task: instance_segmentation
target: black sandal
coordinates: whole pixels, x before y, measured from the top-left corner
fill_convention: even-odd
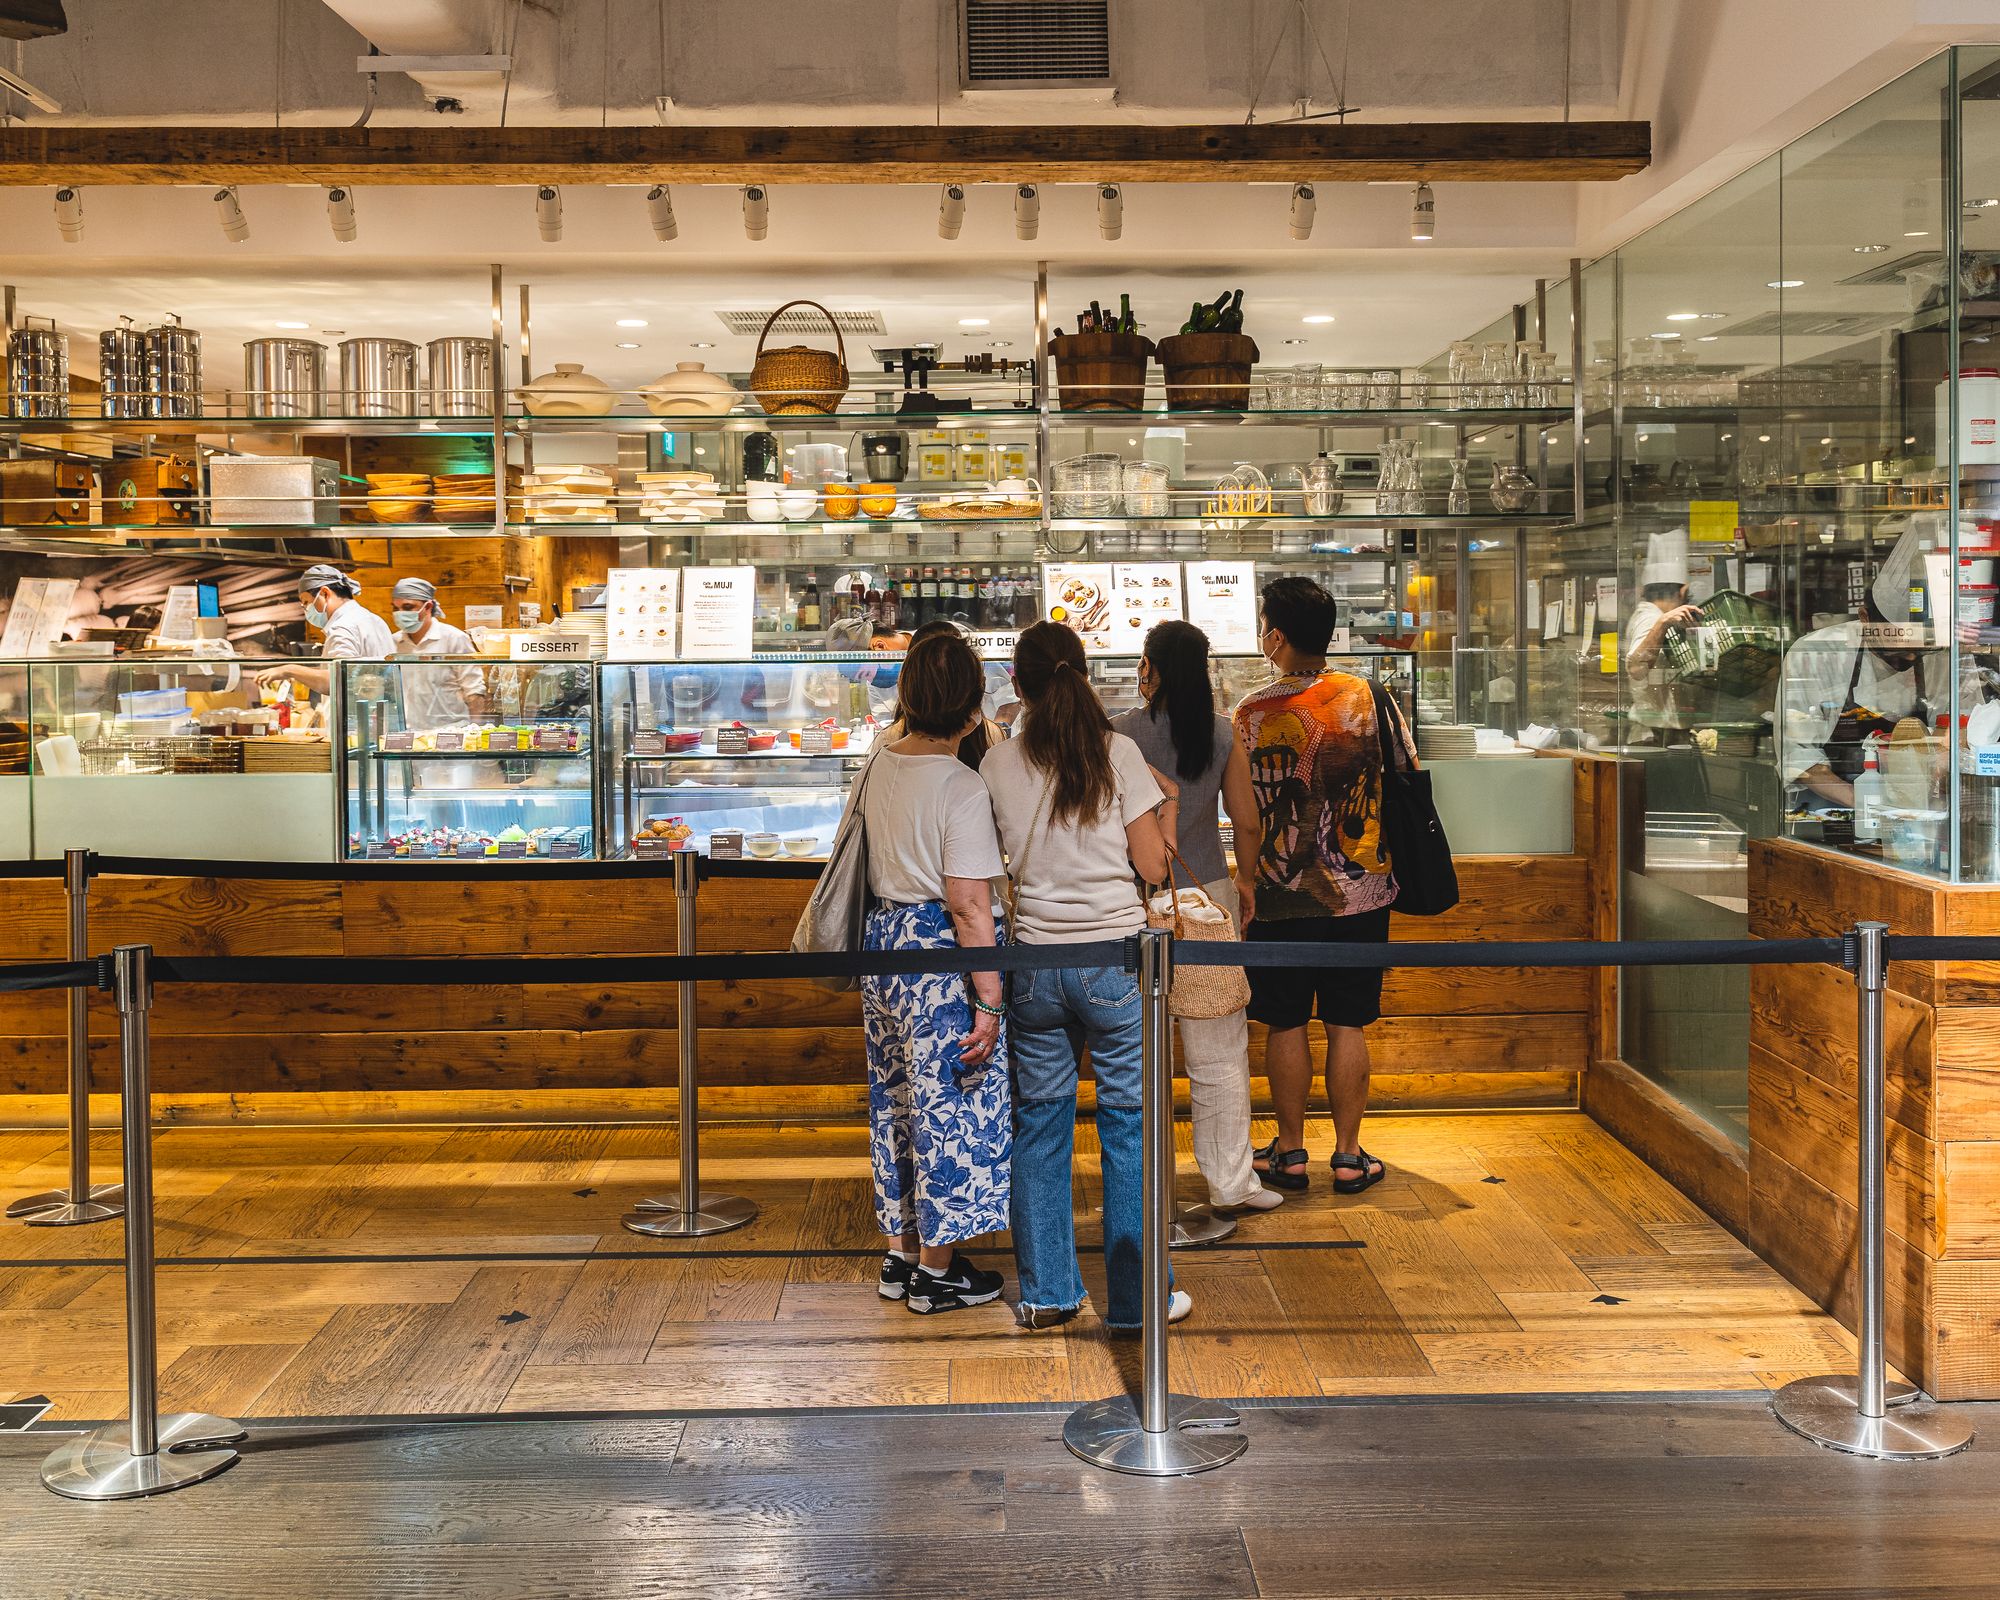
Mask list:
[[[1257,1172],[1257,1176],[1269,1187],[1292,1192],[1304,1191],[1309,1188],[1309,1153],[1303,1149],[1279,1152],[1277,1148],[1278,1140],[1274,1137],[1270,1144],[1252,1150],[1253,1161],[1262,1161],[1267,1164],[1265,1169]]]
[[[1334,1153],[1330,1159],[1330,1167],[1337,1174],[1343,1171],[1358,1171],[1362,1176],[1349,1178],[1334,1177],[1333,1186],[1336,1193],[1349,1195],[1361,1193],[1386,1177],[1386,1166],[1363,1149],[1358,1149],[1356,1153]]]

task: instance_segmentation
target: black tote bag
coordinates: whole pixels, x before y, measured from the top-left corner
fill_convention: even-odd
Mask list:
[[[1430,774],[1413,766],[1396,731],[1389,697],[1379,684],[1371,684],[1382,765],[1381,839],[1398,887],[1393,909],[1406,915],[1436,916],[1452,909],[1459,902],[1460,894],[1452,853],[1433,800]]]

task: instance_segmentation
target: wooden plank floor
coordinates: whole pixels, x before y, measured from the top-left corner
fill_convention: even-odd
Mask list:
[[[650,1600],[1113,1595],[1152,1600],[1254,1596],[1489,1600],[1519,1596],[1588,1600],[1964,1600],[1992,1596],[2000,1559],[2000,1428],[1988,1421],[1973,1451],[1936,1463],[1896,1466],[1848,1458],[1793,1437],[1753,1401],[1543,1400],[1271,1407],[1242,1413],[1248,1451],[1228,1467],[1184,1481],[1125,1478],[1075,1461],[1059,1443],[1060,1411],[418,1424],[323,1430],[280,1425],[254,1431],[238,1464],[214,1480],[159,1499],[92,1506],[55,1498],[36,1481],[48,1437],[0,1437],[0,1589],[10,1595],[125,1600],[263,1600],[278,1594],[340,1600],[447,1595],[482,1600]]]
[[[753,1197],[763,1209],[751,1227],[703,1241],[653,1241],[623,1232],[617,1220],[639,1198],[674,1191],[673,1130],[656,1127],[164,1128],[156,1138],[159,1251],[159,1343],[163,1408],[266,1418],[1063,1402],[1111,1393],[1134,1380],[1135,1344],[1110,1340],[1094,1315],[1040,1336],[1017,1331],[1004,1304],[928,1319],[879,1301],[863,1129],[727,1125],[705,1137],[703,1181]],[[1576,1113],[1374,1119],[1368,1139],[1392,1175],[1361,1198],[1335,1198],[1319,1166],[1312,1193],[1243,1222],[1225,1247],[1175,1257],[1197,1309],[1172,1343],[1175,1387],[1224,1398],[1549,1392],[1756,1391],[1852,1361],[1847,1334],[1590,1121]],[[0,1399],[47,1394],[59,1419],[124,1414],[121,1229],[0,1227]],[[61,1183],[58,1137],[0,1133],[0,1198]],[[1097,1185],[1089,1128],[1079,1129],[1077,1204],[1087,1214]],[[109,1144],[97,1153],[101,1177],[117,1160]],[[1102,1303],[1094,1249],[1084,1265]],[[1199,1186],[1184,1155],[1182,1192]]]

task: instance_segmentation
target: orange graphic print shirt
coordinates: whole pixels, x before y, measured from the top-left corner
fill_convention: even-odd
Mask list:
[[[1392,903],[1397,889],[1381,843],[1382,767],[1374,698],[1368,680],[1331,670],[1313,677],[1287,675],[1247,696],[1234,712],[1235,734],[1246,750],[1264,834],[1256,871],[1256,910],[1259,921],[1365,913]],[[1391,727],[1415,765],[1415,755],[1403,717],[1390,701]]]

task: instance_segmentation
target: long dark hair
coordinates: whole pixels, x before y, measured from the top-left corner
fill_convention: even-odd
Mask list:
[[[1015,681],[1028,710],[1019,734],[1029,766],[1053,777],[1050,810],[1051,822],[1072,824],[1096,821],[1111,805],[1117,792],[1108,748],[1112,727],[1089,682],[1082,645],[1077,633],[1064,625],[1044,620],[1027,627],[1018,638],[1013,660]]]
[[[1176,758],[1176,774],[1187,782],[1199,779],[1212,761],[1215,748],[1215,704],[1209,672],[1209,642],[1203,630],[1183,620],[1167,620],[1150,628],[1143,645],[1143,655],[1153,668],[1158,686],[1148,705],[1148,715],[1156,721],[1165,713]]]

